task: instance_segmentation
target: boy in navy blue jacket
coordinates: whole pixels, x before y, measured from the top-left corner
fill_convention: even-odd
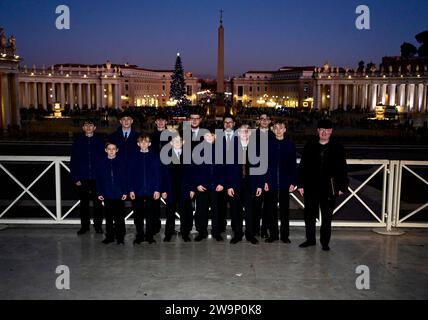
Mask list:
[[[226,163],[226,182],[228,195],[231,197],[232,229],[234,234],[230,244],[235,244],[241,241],[243,236],[243,209],[245,206],[245,236],[247,241],[257,245],[258,241],[255,237],[254,230],[254,222],[253,201],[262,194],[263,180],[261,176],[250,174],[250,168],[254,166],[250,162],[249,152],[255,152],[255,150],[249,150],[249,140],[251,133],[249,125],[244,124],[239,128],[238,133],[239,139],[237,139],[233,149],[233,164]]]
[[[195,169],[195,183],[197,190],[197,204],[195,216],[195,224],[198,235],[194,240],[198,242],[208,237],[208,233],[207,229],[208,225],[208,209],[211,208],[211,216],[212,226],[211,235],[218,241],[223,241],[221,234],[221,223],[219,213],[219,197],[224,189],[225,181],[225,167],[222,161],[218,164],[216,164],[215,140],[216,138],[214,128],[210,128],[210,133],[205,134],[202,144],[203,150],[204,163],[197,165]],[[210,150],[207,155],[205,154],[205,150]],[[218,160],[224,160],[221,158]]]
[[[127,197],[126,177],[127,173],[124,161],[117,153],[119,150],[117,146],[114,142],[107,142],[106,145],[105,151],[107,155],[100,158],[97,170],[97,187],[98,199],[104,202],[106,223],[106,238],[101,242],[108,244],[116,240],[118,244],[124,244],[124,238],[126,233],[125,224],[125,212],[124,201]]]
[[[139,136],[138,132],[134,131],[132,127],[133,121],[131,114],[126,111],[120,114],[120,121],[121,127],[118,128],[116,132],[112,133],[109,137],[109,141],[111,141],[115,143],[120,151],[121,157],[126,162],[131,158],[133,154],[139,151],[138,147],[137,142]]]
[[[167,195],[167,213],[164,242],[169,242],[175,233],[175,213],[177,212],[180,217],[180,230],[182,239],[186,242],[191,242],[190,234],[193,224],[192,200],[195,194],[194,177],[193,179],[194,172],[192,164],[184,164],[183,159],[183,147],[184,141],[177,131],[170,141],[171,148],[168,153],[168,159],[163,159],[162,161],[166,170],[163,175],[164,183],[163,193],[165,191]],[[160,157],[164,157],[163,152]],[[169,164],[166,160],[170,160]]]
[[[289,193],[293,193],[297,182],[297,172],[296,149],[294,143],[285,138],[285,134],[287,130],[286,124],[282,121],[276,121],[273,130],[275,138],[269,140],[268,171],[266,177],[265,192],[265,201],[268,224],[270,235],[266,242],[270,243],[279,240],[277,206],[279,202],[280,210],[280,221],[281,219],[280,235],[281,241],[285,243],[290,243],[289,236]]]
[[[103,139],[95,134],[96,127],[93,119],[86,119],[83,123],[83,134],[78,137],[73,144],[70,162],[70,172],[73,183],[77,189],[80,201],[80,209],[81,227],[77,234],[80,235],[86,233],[90,228],[90,214],[89,205],[91,199],[93,202],[93,212],[94,228],[97,233],[102,233],[103,212],[101,202],[98,200],[96,190],[96,165],[99,158],[104,153],[104,144]]]
[[[160,159],[157,152],[149,151],[151,140],[149,135],[142,133],[138,139],[138,144],[140,151],[135,154],[131,160],[128,169],[128,178],[130,189],[130,197],[133,202],[134,214],[134,222],[137,232],[134,244],[139,244],[145,240],[151,244],[156,242],[153,238],[155,231],[154,201],[159,200],[161,190]],[[146,218],[146,233],[144,230],[144,218]]]

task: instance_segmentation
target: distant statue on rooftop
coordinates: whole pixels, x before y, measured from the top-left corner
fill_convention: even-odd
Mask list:
[[[5,48],[6,46],[7,41],[6,37],[4,33],[4,29],[2,28],[0,28],[0,48]]]
[[[9,38],[8,43],[9,41],[9,47],[14,50],[15,48],[16,50],[16,40],[14,36],[12,34]]]
[[[328,72],[330,67],[328,63],[325,63],[323,67],[324,68],[324,72],[328,73],[326,72]]]

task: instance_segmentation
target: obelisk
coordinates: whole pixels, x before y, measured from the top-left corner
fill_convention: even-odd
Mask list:
[[[217,97],[216,114],[218,116],[223,116],[225,112],[224,97],[224,30],[222,22],[222,18],[223,10],[220,10],[220,25],[218,29],[218,45],[217,78],[217,88],[216,97]]]

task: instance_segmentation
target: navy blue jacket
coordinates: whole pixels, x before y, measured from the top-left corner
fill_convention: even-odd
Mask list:
[[[140,150],[137,144],[138,138],[140,134],[132,129],[131,130],[129,135],[125,141],[125,139],[123,135],[122,127],[119,127],[116,132],[112,133],[109,137],[109,140],[114,142],[118,145],[119,151],[121,155],[124,159],[126,161],[131,158],[133,154]]]
[[[126,178],[127,172],[125,164],[123,158],[118,155],[113,159],[109,159],[106,155],[99,159],[99,163],[97,167],[97,177],[96,181],[97,185],[97,192],[98,196],[102,196],[106,199],[116,200],[121,198],[124,195],[128,194],[126,183]]]
[[[169,141],[161,141],[160,139],[163,131],[160,131],[155,128],[154,132],[150,135],[151,139],[151,143],[150,150],[155,152],[160,153],[161,150],[165,145],[169,143]]]
[[[128,171],[129,191],[134,193],[138,196],[153,196],[153,192],[161,192],[161,165],[159,155],[153,151],[143,152],[140,151],[135,153],[129,162]]]
[[[171,163],[163,166],[164,171],[162,175],[163,182],[162,185],[162,192],[167,192],[168,196],[167,197],[167,202],[179,202],[184,200],[188,198],[190,191],[196,191],[196,187],[194,178],[195,172],[195,165],[191,164],[183,164],[183,155],[178,159],[172,149],[169,155],[174,161]]]
[[[225,186],[225,164],[215,164],[215,144],[213,144],[208,146],[212,148],[212,153],[211,164],[204,163],[199,165],[195,165],[194,179],[194,183],[196,187],[200,185],[204,186],[208,190],[215,190],[218,185]],[[207,144],[206,142],[202,142],[202,144]]]
[[[266,178],[270,190],[288,190],[291,184],[292,185],[296,186],[297,182],[297,170],[296,149],[294,143],[293,143],[287,139],[279,140],[275,138],[269,139],[268,164],[269,162]]]
[[[239,139],[235,139],[235,144],[233,149],[234,155],[234,164],[226,164],[226,189],[232,188],[236,191],[242,189],[242,164],[239,164],[239,154],[242,149],[242,145]],[[258,188],[263,188],[265,179],[264,175],[260,176],[261,175],[249,175],[249,180],[251,192],[255,193]],[[256,165],[249,163],[249,168],[256,167]]]
[[[72,149],[70,163],[70,171],[72,180],[74,183],[79,181],[86,180],[91,180],[96,178],[96,166],[98,158],[104,154],[104,143],[103,139],[99,136],[94,134],[92,137],[88,137],[83,134],[78,136],[72,146]]]

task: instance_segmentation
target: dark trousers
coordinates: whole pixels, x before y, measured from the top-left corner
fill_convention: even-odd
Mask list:
[[[193,225],[193,218],[192,201],[189,197],[188,199],[169,202],[167,202],[166,218],[165,235],[175,235],[175,223],[176,211],[180,217],[180,229],[181,235],[189,235],[192,229]]]
[[[204,192],[198,192],[197,203],[197,209],[195,215],[195,223],[196,229],[200,235],[209,235],[207,230],[208,226],[209,210],[209,206],[211,209],[211,217],[212,227],[211,234],[215,237],[220,235],[221,231],[218,202],[220,194],[221,193],[214,190],[208,190]]]
[[[266,195],[265,201],[268,226],[271,238],[278,239],[280,234],[281,239],[285,240],[289,238],[289,190],[270,190]],[[278,210],[277,206],[279,202],[279,208],[281,225],[280,228],[280,233],[278,233],[279,229],[278,222]]]
[[[226,231],[227,221],[227,204],[229,200],[229,199],[226,188],[224,190],[218,193],[218,215],[220,232],[224,232]]]
[[[266,205],[266,201],[268,194],[268,192],[263,191],[262,195],[259,197],[255,197],[253,202],[254,220],[254,233],[255,235],[266,234],[268,229],[267,209]]]
[[[106,238],[110,239],[123,240],[125,236],[126,232],[125,225],[125,202],[119,199],[118,200],[106,199],[104,201],[105,208],[106,230]]]
[[[304,215],[306,230],[306,237],[308,242],[316,243],[316,219],[319,215],[319,209],[321,209],[321,218],[320,241],[323,246],[327,246],[329,244],[331,236],[331,223],[332,219],[333,211],[335,207],[335,198],[313,192],[310,193],[306,192],[304,198],[305,206]]]
[[[241,189],[235,190],[235,194],[233,198],[231,198],[232,224],[232,228],[235,238],[242,239],[243,235],[243,218],[245,218],[245,235],[248,240],[254,237],[254,229],[253,222],[254,224],[253,207],[253,197],[249,183],[243,181],[241,184]],[[243,209],[245,206],[245,215]]]
[[[155,207],[154,209],[155,202],[152,197],[148,196],[135,197],[137,198],[133,201],[134,219],[134,223],[136,227],[137,235],[136,233],[136,239],[143,240],[145,235],[148,238],[152,238],[155,233],[156,229],[155,214]],[[144,224],[145,226],[144,220],[146,220],[146,230],[144,230]]]
[[[153,220],[154,234],[159,233],[161,228],[161,201],[159,200],[153,200]]]
[[[100,200],[98,200],[96,190],[96,184],[95,180],[81,180],[81,186],[77,186],[77,190],[80,202],[80,209],[81,227],[85,229],[89,229],[90,225],[90,206],[89,206],[91,199],[93,202],[93,220],[95,228],[101,228],[103,220],[103,215],[102,204]]]

